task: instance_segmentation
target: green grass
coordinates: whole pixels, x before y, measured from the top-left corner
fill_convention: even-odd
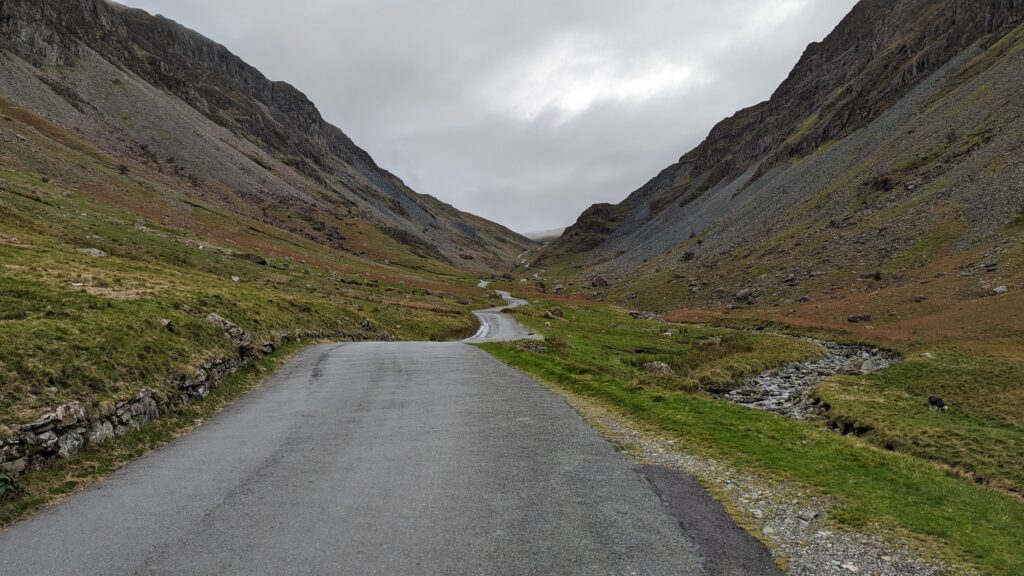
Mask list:
[[[921,457],[947,465],[971,479],[994,487],[1024,493],[1024,396],[1019,386],[1024,380],[1024,362],[946,346],[935,350],[933,359],[915,355],[887,370],[864,378],[833,377],[818,387],[815,395],[831,406],[830,417],[871,428],[864,438],[880,446]],[[925,410],[926,399],[933,394],[941,397],[952,407],[946,414]]]
[[[222,333],[204,320],[210,312],[226,317],[250,332],[258,343],[296,337],[343,337],[365,331],[361,324],[369,319],[375,332],[386,332],[402,339],[443,339],[476,330],[477,323],[470,310],[484,305],[481,300],[415,287],[420,282],[457,287],[475,284],[474,279],[359,261],[302,238],[218,210],[195,210],[194,226],[220,231],[241,230],[238,239],[261,247],[266,267],[234,256],[258,251],[228,240],[210,240],[197,233],[89,199],[55,181],[43,183],[25,170],[0,169],[0,433],[32,419],[56,404],[76,400],[91,404],[130,395],[144,386],[165,392],[173,388],[173,376],[187,372],[206,359],[234,354]],[[96,258],[76,252],[83,247],[102,249],[110,257]],[[388,283],[371,280],[373,274],[397,278]],[[161,319],[172,320],[175,332],[162,328]],[[296,255],[287,258],[274,255],[283,252]]]
[[[672,387],[644,376],[634,367],[638,348],[666,351],[661,334],[667,327],[677,328],[683,351],[716,330],[701,328],[681,328],[663,323],[634,321],[611,308],[566,308],[567,322],[554,322],[551,329],[543,329],[535,311],[520,314],[525,323],[550,337],[546,352],[532,352],[514,344],[487,344],[483,348],[510,364],[570,393],[590,398],[679,439],[687,449],[727,461],[733,466],[787,480],[834,498],[838,505],[831,516],[841,524],[913,535],[940,548],[949,559],[974,565],[985,573],[1010,576],[1024,572],[1024,508],[1018,500],[974,484],[919,458],[878,449],[859,439],[841,436],[812,423],[795,421],[695,394],[672,391]],[[763,351],[762,362],[781,362],[788,356],[806,350]],[[731,366],[728,356],[709,361]]]

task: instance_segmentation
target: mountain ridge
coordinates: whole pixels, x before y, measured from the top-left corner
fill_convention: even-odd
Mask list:
[[[7,1],[0,8],[3,49],[29,66],[4,65],[4,94],[79,132],[116,155],[133,156],[166,171],[188,171],[184,178],[210,200],[338,248],[361,251],[340,239],[347,236],[339,223],[353,219],[375,223],[385,235],[420,257],[469,268],[498,268],[531,243],[523,236],[408,188],[399,178],[381,168],[341,130],[325,121],[313,103],[300,91],[286,82],[272,81],[223,46],[168,19],[104,0],[54,0],[46,2]],[[206,127],[192,111],[179,109],[181,102],[212,125]],[[60,97],[48,102],[38,94],[48,91]],[[156,108],[160,112],[152,118],[145,113]],[[231,138],[215,132],[227,130]]]
[[[740,111],[713,127],[707,139],[618,204],[599,204],[587,209],[560,239],[542,252],[539,261],[565,276],[602,274],[628,284],[616,297],[645,292],[642,283],[629,277],[658,277],[658,283],[672,281],[657,275],[669,268],[678,281],[698,276],[702,266],[719,293],[657,288],[668,295],[648,300],[661,308],[707,302],[728,302],[737,289],[761,283],[765,292],[793,293],[770,279],[760,281],[739,270],[722,271],[746,251],[787,253],[775,263],[800,281],[826,268],[868,273],[949,218],[936,214],[933,201],[920,196],[940,179],[970,179],[967,164],[1020,144],[1011,128],[1019,110],[1009,95],[1019,90],[1011,76],[1021,71],[1019,52],[1024,3],[998,0],[988,2],[901,0],[897,2],[862,0],[822,42],[812,43],[770,99]],[[988,239],[1016,216],[1014,207],[1020,200],[1016,171],[1011,166],[1000,168],[1007,178],[982,192],[978,183],[944,189],[942,205],[966,205],[977,230],[985,230]],[[848,239],[868,245],[861,253],[822,262],[806,244],[827,242],[837,228],[866,233],[870,222],[882,213],[892,213],[886,246],[869,238]],[[876,152],[889,144],[887,158]],[[959,94],[971,85],[978,93]],[[792,246],[795,236],[805,247]]]

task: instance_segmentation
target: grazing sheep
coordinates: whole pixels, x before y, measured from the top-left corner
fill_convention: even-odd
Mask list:
[[[930,410],[935,411],[942,411],[944,412],[948,410],[948,407],[942,398],[933,395],[928,398],[928,403]]]

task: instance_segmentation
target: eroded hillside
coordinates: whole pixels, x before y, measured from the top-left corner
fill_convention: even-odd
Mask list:
[[[1024,5],[1018,2],[861,1],[824,41],[810,45],[793,71],[769,101],[741,111],[714,128],[706,140],[620,204],[591,207],[540,259],[558,274],[579,277],[576,289],[592,293],[587,278],[599,273],[612,285],[596,293],[658,310],[695,305],[794,301],[807,294],[846,286],[860,277],[877,285],[911,280],[917,270],[940,255],[953,257],[959,265],[995,266],[1005,272],[1012,269],[1024,211],[1024,167],[1020,163],[1024,65]],[[989,295],[999,278],[969,280],[961,287],[966,294]]]

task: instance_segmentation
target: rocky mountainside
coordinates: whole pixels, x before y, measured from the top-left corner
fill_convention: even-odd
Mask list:
[[[234,211],[334,248],[375,260],[437,261],[461,269],[493,269],[511,261],[530,241],[498,225],[460,211],[429,196],[417,194],[385,170],[337,128],[327,123],[312,103],[294,86],[269,80],[219,44],[164,18],[102,0],[3,0],[0,5],[0,94],[10,103],[70,131],[106,153],[123,160],[122,173],[142,166],[179,181],[187,200]]]
[[[810,286],[838,285],[853,278],[883,275],[900,278],[945,250],[965,252],[983,247],[997,257],[1008,250],[1006,242],[1020,235],[1024,212],[1024,165],[1021,161],[1024,102],[1024,2],[1017,0],[862,0],[821,43],[812,43],[770,100],[742,110],[715,126],[705,141],[619,204],[591,206],[539,259],[554,272],[585,277],[597,274],[612,281],[611,295],[638,297],[654,309],[716,301],[733,302],[739,290],[770,299],[788,298]]]

